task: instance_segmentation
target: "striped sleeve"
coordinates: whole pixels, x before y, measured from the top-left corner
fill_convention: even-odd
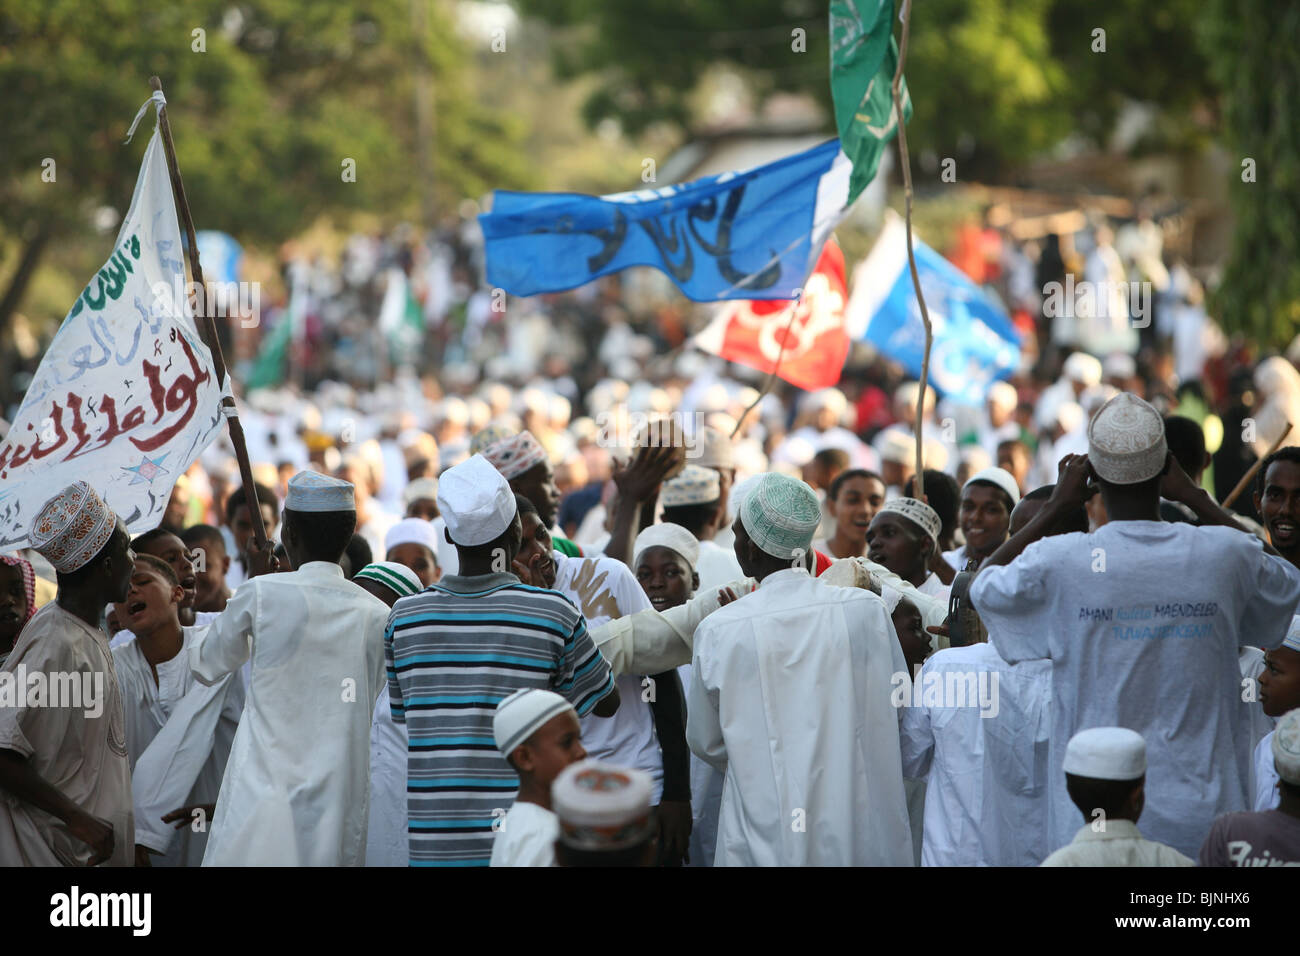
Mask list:
[[[395,611],[390,611],[384,634],[384,645],[385,663],[389,696],[392,717],[395,723],[405,724],[405,707],[395,667],[394,636]]]
[[[587,630],[585,617],[578,615],[574,628],[565,642],[558,683],[555,689],[573,704],[579,716],[586,716],[606,696],[613,690],[614,682],[609,664],[597,649]]]

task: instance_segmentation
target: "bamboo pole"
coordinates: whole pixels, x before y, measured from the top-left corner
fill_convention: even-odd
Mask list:
[[[213,316],[207,304],[208,297],[199,258],[194,226],[175,152],[166,107],[162,106],[158,111],[158,119],[176,204],[188,241],[188,254],[193,282],[202,292],[200,315],[195,315],[198,332],[211,353],[219,387],[225,382],[227,371]],[[246,496],[250,496],[248,504],[254,539],[258,550],[269,550],[269,543],[254,485],[243,429],[236,412],[233,398],[227,397],[222,401],[232,444],[234,448]],[[160,78],[151,75],[149,83],[153,91],[162,92]]]
[[[923,424],[924,406],[928,381],[928,369],[933,338],[932,325],[923,296],[914,254],[912,230],[912,214],[913,192],[901,94],[901,86],[909,35],[911,0],[903,0],[901,40],[896,70],[891,87],[897,122],[897,134],[905,192],[905,214],[908,261],[925,331],[925,344],[920,376],[915,428],[916,471],[915,476],[915,497],[923,502],[927,500],[924,491]]]

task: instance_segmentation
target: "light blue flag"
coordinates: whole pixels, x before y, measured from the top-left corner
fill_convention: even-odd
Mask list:
[[[695,301],[796,299],[824,240],[846,209],[851,164],[835,139],[805,152],[748,170],[722,174],[668,187],[598,197],[580,194],[495,192],[492,211],[479,217],[486,242],[488,284],[520,296],[567,290],[631,266],[650,266],[667,273],[684,294]]]
[[[205,280],[226,283],[238,283],[243,254],[240,244],[232,237],[225,233],[213,230],[201,230],[195,234]]]
[[[938,392],[963,404],[981,405],[992,382],[1008,376],[1020,363],[1020,337],[1006,311],[954,265],[914,236],[914,255],[934,333],[928,379]],[[847,319],[852,337],[866,340],[916,378],[920,373],[926,336],[907,260],[905,224],[891,213],[872,252],[855,271]]]

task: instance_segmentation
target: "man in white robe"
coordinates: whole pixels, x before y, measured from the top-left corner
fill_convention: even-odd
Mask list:
[[[258,577],[241,586],[205,636],[190,652],[195,678],[211,685],[252,659],[247,703],[223,780],[203,865],[338,866],[364,863],[368,815],[371,710],[384,685],[383,634],[389,607],[345,579],[338,563],[357,523],[351,484],[311,472],[298,473],[290,482],[283,524],[283,544],[296,571]]]
[[[907,684],[906,664],[883,600],[869,591],[834,587],[813,579],[802,566],[821,516],[816,496],[803,481],[768,473],[745,499],[734,527],[737,557],[743,569],[760,582],[756,590],[714,613],[698,628],[688,706],[688,742],[696,754],[725,773],[715,865],[913,865],[898,735],[899,712],[889,701],[895,674]]]

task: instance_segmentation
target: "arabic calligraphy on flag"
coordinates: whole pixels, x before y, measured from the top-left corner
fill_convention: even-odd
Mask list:
[[[820,245],[846,209],[851,168],[836,139],[799,154],[747,170],[726,173],[668,187],[599,197],[579,194],[495,192],[492,211],[479,217],[486,244],[488,282],[513,295],[526,296],[575,288],[604,275],[633,266],[648,266],[664,271],[684,294],[695,301],[793,299],[810,271]]]
[[[26,546],[30,522],[49,498],[74,480],[88,480],[134,533],[158,526],[175,481],[222,429],[221,394],[208,348],[202,343],[184,301],[175,302],[173,290],[185,288],[179,231],[160,134],[155,131],[146,151],[130,207],[109,258],[77,298],[41,362],[0,451],[0,552]]]
[[[815,270],[809,277],[798,302],[736,301],[721,308],[706,328],[695,336],[692,343],[703,350],[768,374],[775,370],[779,377],[800,388],[814,390],[838,384],[851,345],[844,321],[847,298],[844,255],[833,239],[825,244]]]

